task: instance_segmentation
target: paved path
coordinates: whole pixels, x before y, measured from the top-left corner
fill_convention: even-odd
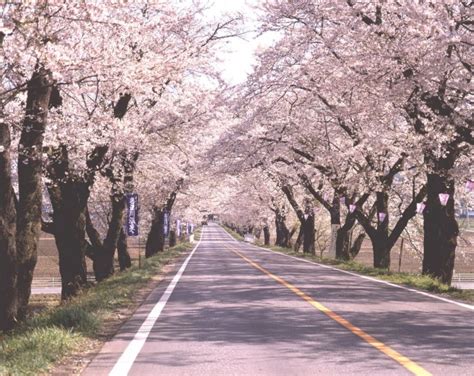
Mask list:
[[[181,267],[182,276],[171,276],[155,290],[134,316],[102,350],[85,371],[85,375],[212,375],[430,375],[474,375],[474,307],[459,305],[343,272],[288,257],[235,241],[218,226],[211,224],[204,229],[202,240],[187,264]]]

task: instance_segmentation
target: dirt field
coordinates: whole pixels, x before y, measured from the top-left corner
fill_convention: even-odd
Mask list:
[[[474,272],[474,233],[464,233],[458,240],[458,246],[456,250],[455,269],[455,273],[459,273]],[[405,272],[421,272],[422,262],[422,255],[411,248],[409,243],[405,240],[402,255],[400,271]],[[366,265],[371,266],[373,265],[373,253],[370,241],[365,240],[361,250],[355,260]],[[391,271],[399,271],[400,253],[400,240],[391,251]]]
[[[43,234],[40,241],[40,245],[38,255],[38,262],[35,270],[34,279],[38,279],[54,277],[59,277],[59,265],[57,248],[56,247],[54,237],[48,234]],[[138,238],[129,238],[128,241],[129,251],[133,264],[137,266],[139,258],[138,254]],[[88,272],[92,275],[92,262],[86,257]],[[144,240],[141,240],[140,248],[142,257],[144,257]],[[118,269],[118,262],[116,259],[116,265]]]

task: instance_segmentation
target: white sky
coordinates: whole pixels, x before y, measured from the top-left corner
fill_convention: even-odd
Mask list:
[[[252,70],[252,65],[256,63],[254,56],[256,49],[263,43],[265,38],[256,38],[256,34],[248,34],[241,38],[234,38],[228,41],[226,46],[230,51],[222,54],[223,62],[222,66],[223,78],[231,84],[235,84],[243,82]],[[209,17],[218,19],[225,13],[239,12],[244,15],[247,24],[246,28],[251,29],[256,20],[256,13],[251,4],[256,4],[259,0],[211,0],[209,12]]]

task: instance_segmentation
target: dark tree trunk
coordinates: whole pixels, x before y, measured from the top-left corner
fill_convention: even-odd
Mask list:
[[[351,259],[354,259],[359,253],[363,242],[365,238],[366,234],[362,232],[362,233],[359,234],[353,242],[353,243],[350,249],[350,253]]]
[[[425,185],[423,186],[405,209],[392,230],[389,235],[389,225],[388,204],[389,197],[387,192],[376,192],[376,202],[369,215],[364,215],[358,208],[355,212],[360,224],[361,224],[371,240],[373,252],[374,267],[381,268],[390,268],[390,254],[391,250],[401,235],[411,218],[416,215],[416,207],[417,203],[421,202],[426,193]],[[374,211],[378,213],[386,213],[385,219],[381,222],[378,214],[377,216],[377,227],[373,226],[371,222]],[[360,234],[352,248],[357,245],[359,249],[363,239]],[[354,254],[355,250],[351,249],[351,254]]]
[[[366,235],[359,235],[356,242],[351,247],[351,233],[353,230],[357,216],[360,211],[358,208],[356,211],[352,213],[347,213],[344,224],[337,230],[336,245],[336,258],[341,259],[346,261],[351,259],[353,254],[357,254],[359,251],[365,236]],[[355,204],[359,209],[365,203],[369,196],[369,194],[364,194]],[[374,207],[371,209],[368,219],[369,223],[375,213]]]
[[[119,266],[121,271],[123,271],[132,266],[131,259],[130,255],[128,251],[127,238],[127,236],[122,226],[117,245],[118,255]]]
[[[89,195],[89,187],[87,183],[81,182],[69,181],[49,189],[50,196],[54,211],[53,216],[55,231],[55,239],[59,254],[59,264],[62,283],[62,300],[66,300],[77,295],[87,282],[87,272],[85,260],[86,246],[85,238],[87,211],[87,202]]]
[[[37,250],[41,229],[42,193],[42,157],[44,133],[46,125],[51,92],[51,74],[42,68],[38,68],[34,73],[28,84],[26,114],[22,128],[18,158],[18,174],[19,200],[17,214],[17,226],[16,239],[18,278],[17,283],[18,305],[18,315],[21,319],[25,317],[30,296],[33,274],[37,261]]]
[[[87,281],[86,276],[87,271],[85,257],[86,253],[95,258],[96,246],[94,242],[91,252],[91,246],[85,238],[88,214],[87,204],[96,168],[103,162],[108,147],[98,147],[88,156],[87,165],[90,170],[85,176],[79,176],[70,171],[68,153],[66,145],[61,145],[50,152],[47,171],[54,183],[47,185],[53,209],[54,233],[59,255],[59,266],[62,282],[62,299],[66,300],[78,294]]]
[[[388,269],[390,266],[390,252],[391,248],[389,245],[389,235],[388,231],[389,229],[388,194],[385,192],[376,192],[377,227],[374,233],[369,234],[372,242],[374,256],[374,267]],[[379,215],[381,213],[385,213],[385,217],[383,221],[380,220]]]
[[[268,225],[266,225],[263,227],[264,239],[264,244],[266,245],[270,245],[270,231]]]
[[[336,244],[336,258],[342,260],[347,261],[351,259],[351,253],[350,234],[354,227],[356,218],[353,213],[349,213],[346,217],[345,222],[337,231]]]
[[[305,232],[305,216],[303,211],[300,207],[295,197],[293,192],[293,188],[288,184],[283,184],[281,187],[282,191],[285,195],[287,199],[294,211],[300,223],[300,227],[297,239],[293,248],[295,252],[298,252],[304,240]]]
[[[96,230],[93,237],[97,245],[97,251],[94,260],[94,270],[97,282],[99,282],[113,275],[114,273],[114,265],[115,253],[121,235],[125,236],[123,229],[126,205],[126,198],[123,191],[133,192],[133,176],[137,159],[139,155],[136,152],[129,156],[124,150],[120,155],[121,160],[121,164],[119,168],[123,168],[123,175],[114,169],[114,165],[110,168],[106,169],[106,174],[112,184],[110,197],[111,209],[111,215],[106,236],[102,244]],[[119,253],[119,263],[122,271],[130,264],[130,257],[127,252],[126,243],[122,243],[122,254]]]
[[[330,207],[329,213],[330,215],[331,225],[339,225],[341,224],[340,215],[340,205],[339,196],[335,194],[333,200],[332,204]]]
[[[299,252],[300,249],[303,242],[304,237],[305,233],[304,223],[300,223],[298,234],[296,241],[293,247],[294,252]]]
[[[335,192],[334,194],[332,204],[325,206],[328,210],[330,215],[331,231],[331,237],[329,253],[329,257],[337,257],[337,251],[338,247],[337,246],[338,242],[337,242],[339,230],[341,226],[340,211],[340,205],[339,196]],[[322,199],[320,195],[317,196]]]
[[[303,243],[303,252],[305,253],[309,253],[314,254],[315,252],[315,217],[313,213],[312,213],[308,215],[308,216],[305,220],[305,222],[303,226],[304,230]]]
[[[350,230],[348,230],[343,226],[337,230],[336,241],[336,258],[338,259],[347,261],[350,260],[350,254],[349,250],[350,246]]]
[[[176,244],[176,232],[173,230],[170,231],[169,241],[169,245],[170,247],[174,247]]]
[[[373,247],[373,257],[374,267],[376,268],[389,269],[390,265],[390,252],[391,250],[387,244],[387,240],[384,236],[381,239],[375,238],[372,243]]]
[[[159,252],[163,252],[164,250],[165,243],[164,220],[165,212],[169,214],[168,221],[171,216],[172,209],[179,191],[184,183],[184,179],[180,178],[176,183],[176,187],[171,193],[166,201],[165,205],[161,208],[155,206],[153,209],[153,217],[150,231],[147,238],[145,252],[145,257],[150,257]],[[184,232],[182,236],[185,236]],[[170,225],[168,222],[168,226]]]
[[[16,197],[12,185],[10,145],[11,141],[9,126],[0,123],[0,144],[5,148],[0,154],[0,331],[12,329],[16,321],[17,311],[17,274],[16,265],[17,261],[16,248],[16,208],[15,203]]]
[[[163,252],[165,243],[164,224],[164,210],[158,208],[154,208],[153,213],[153,217],[150,231],[147,238],[145,252],[145,257],[151,257],[159,252]]]
[[[96,255],[94,262],[94,269],[97,281],[99,282],[109,277],[114,274],[114,258],[120,234],[123,228],[124,214],[126,204],[124,194],[111,195],[111,202],[112,212],[106,237],[100,250]]]
[[[276,232],[276,238],[275,245],[288,248],[289,243],[289,231],[285,223],[285,219],[286,219],[284,215],[282,215],[280,211],[277,211],[276,214],[275,218]]]
[[[426,208],[424,212],[424,241],[423,274],[430,275],[441,280],[443,283],[450,284],[452,279],[457,241],[459,230],[457,222],[455,218],[454,203],[454,197],[455,187],[454,180],[438,174],[428,174],[427,179],[427,199]],[[448,193],[450,196],[446,206],[442,206],[439,199],[439,193]]]

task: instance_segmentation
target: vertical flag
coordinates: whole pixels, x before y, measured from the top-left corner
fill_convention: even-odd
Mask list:
[[[138,194],[134,193],[126,195],[127,208],[126,227],[126,231],[128,236],[138,236],[139,232],[138,225]]]

